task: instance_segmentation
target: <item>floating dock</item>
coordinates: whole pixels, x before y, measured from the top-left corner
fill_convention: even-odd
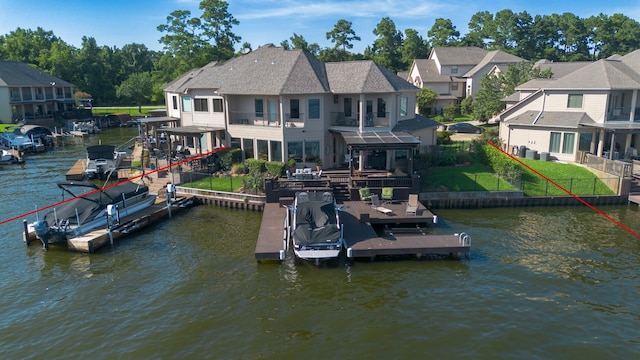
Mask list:
[[[81,181],[85,178],[86,159],[80,159],[76,161],[76,162],[70,169],[66,174],[66,180],[69,181]]]
[[[344,235],[347,246],[347,258],[367,258],[372,259],[378,256],[398,256],[409,255],[419,257],[435,255],[456,258],[462,258],[469,255],[470,249],[470,239],[465,233],[446,235],[438,235],[407,233],[396,227],[407,225],[432,224],[437,222],[437,217],[420,203],[416,214],[405,214],[406,202],[393,202],[383,204],[384,208],[391,211],[380,211],[372,207],[370,202],[358,201],[344,201],[345,209],[340,215],[340,219],[344,226]],[[284,226],[284,219],[287,209],[277,203],[266,203],[264,211],[260,231],[256,245],[255,256],[257,261],[282,261],[286,255],[286,230]],[[379,236],[374,227],[385,227],[391,230]]]
[[[197,204],[197,200],[192,197],[180,197],[172,202],[170,212],[164,199],[160,200],[159,197],[155,204],[146,209],[126,217],[120,219],[120,224],[110,231],[106,228],[98,229],[78,237],[67,239],[67,245],[69,250],[77,252],[92,253],[107,245],[112,244],[118,239],[145,228],[163,219],[178,213]],[[42,243],[36,238],[34,233],[30,233],[27,237],[23,235],[25,241],[28,245],[32,242]]]

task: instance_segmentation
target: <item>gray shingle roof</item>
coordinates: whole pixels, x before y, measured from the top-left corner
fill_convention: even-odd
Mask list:
[[[495,50],[489,52],[483,57],[481,61],[464,75],[464,77],[470,77],[480,71],[486,66],[490,64],[501,65],[517,63],[525,60],[515,55],[513,55],[500,50]]]
[[[418,91],[419,89],[385,68],[372,61],[350,61],[346,62],[334,62],[326,64],[327,74],[331,91],[333,93],[386,93],[400,91]]]
[[[452,77],[449,75],[441,75],[437,67],[435,60],[431,59],[415,59],[414,61],[420,75],[421,79],[423,83],[444,82],[452,82]]]
[[[576,69],[561,77],[549,79],[534,79],[518,86],[517,90],[528,89],[537,89],[542,88],[547,89],[582,90],[640,89],[640,49],[621,57],[603,59],[589,63],[570,63],[565,66],[567,71],[573,68]],[[553,70],[555,65],[551,65]]]
[[[420,115],[415,115],[417,116],[413,119],[399,121],[395,127],[391,131],[396,132],[405,131],[410,133],[413,131],[437,127],[442,125],[442,124],[430,118],[425,117]]]
[[[484,58],[487,53],[486,50],[476,47],[436,47],[431,50],[429,58],[433,58],[434,52],[436,55],[441,65],[476,65]]]
[[[419,90],[404,79],[371,61],[359,61],[332,63],[325,64],[305,51],[299,50],[289,50],[271,45],[266,45],[245,55],[234,58],[224,63],[212,63],[200,69],[193,70],[165,86],[164,90],[182,92],[188,89],[215,89],[222,94],[250,94],[271,95],[294,94],[349,93],[393,92],[403,90]]]
[[[51,83],[55,83],[58,86],[72,86],[72,84],[66,81],[18,61],[0,60],[0,86],[52,86]]]
[[[585,125],[594,124],[595,122],[591,117],[584,112],[560,112],[546,111],[539,115],[539,111],[528,111],[506,120],[507,124],[539,126],[548,127],[578,127],[578,125]]]
[[[550,68],[552,72],[552,78],[560,78],[566,75],[592,63],[591,61],[565,62],[555,62],[548,60],[545,59],[537,61],[534,65],[538,67],[542,72]]]

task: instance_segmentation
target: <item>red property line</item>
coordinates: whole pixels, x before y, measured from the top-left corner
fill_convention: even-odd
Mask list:
[[[104,187],[105,188],[96,189],[81,195],[61,201],[57,203],[46,206],[42,208],[19,215],[6,220],[0,221],[0,225],[2,225],[14,221],[63,204],[76,199],[81,198],[124,183],[141,178],[150,174],[169,169],[174,166],[178,165],[198,159],[229,148],[229,147],[223,147],[217,148],[209,152],[191,157],[180,161],[148,172],[144,172],[141,174],[136,176]]]
[[[516,161],[525,167],[555,186],[583,204],[596,212],[623,229],[638,238],[640,238],[640,235],[621,223],[614,219],[609,216],[608,215],[571,192],[526,164],[524,163],[514,156],[506,152],[491,142],[488,142],[488,144]]]

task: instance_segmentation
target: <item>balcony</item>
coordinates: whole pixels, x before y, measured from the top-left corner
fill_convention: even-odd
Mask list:
[[[280,117],[279,113],[269,113],[271,114],[264,113],[248,112],[230,111],[229,118],[229,125],[257,126],[261,126],[280,127]]]
[[[610,110],[607,117],[607,122],[616,121],[629,121],[630,117],[630,107],[617,107]],[[640,121],[640,108],[636,108],[634,116],[634,121]]]
[[[330,114],[331,118],[331,126],[350,127],[359,127],[359,114],[355,113],[348,115],[343,112],[333,112]],[[385,112],[371,112],[366,114],[364,121],[365,121],[364,128],[383,127],[389,127],[389,113]]]

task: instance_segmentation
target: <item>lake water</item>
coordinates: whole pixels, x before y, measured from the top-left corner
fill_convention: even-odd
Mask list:
[[[92,255],[72,253],[60,248],[44,252],[38,244],[26,247],[21,240],[22,220],[0,225],[0,271],[0,359],[84,358],[99,359],[207,359],[390,358],[567,359],[639,358],[640,345],[640,240],[584,206],[457,210],[437,210],[441,222],[431,230],[435,233],[467,232],[473,238],[470,261],[421,261],[411,260],[344,263],[319,267],[289,259],[282,263],[257,263],[253,256],[262,213],[201,206],[116,243],[115,247]],[[136,134],[133,129],[113,129],[93,138],[77,139],[49,153],[28,156],[26,165],[0,168],[0,221],[58,201],[62,195],[55,184],[84,152],[86,145],[101,141],[118,145]],[[604,213],[640,233],[640,214],[636,206],[601,207]]]

